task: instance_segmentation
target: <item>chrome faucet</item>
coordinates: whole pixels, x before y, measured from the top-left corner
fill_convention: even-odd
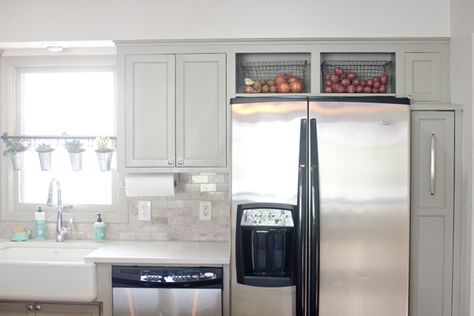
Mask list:
[[[71,233],[72,229],[72,226],[63,226],[63,221],[62,217],[63,213],[63,209],[61,193],[61,189],[60,182],[54,177],[50,182],[48,195],[47,206],[50,207],[53,205],[53,192],[54,184],[56,184],[57,196],[57,209],[56,232],[56,242],[63,242],[65,238],[65,235]]]

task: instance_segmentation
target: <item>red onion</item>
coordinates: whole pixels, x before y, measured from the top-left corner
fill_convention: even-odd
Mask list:
[[[334,74],[339,76],[340,75],[345,72],[344,71],[341,67],[335,67],[334,70]]]
[[[332,74],[330,80],[334,83],[340,82],[339,81],[339,76],[335,74]]]
[[[344,86],[342,84],[338,83],[337,83],[333,85],[332,88],[335,93],[343,93],[345,90]]]
[[[356,73],[352,72],[348,72],[347,75],[347,79],[352,80],[356,79],[357,75]]]
[[[350,84],[350,80],[348,79],[342,79],[341,82],[341,84],[345,87],[349,86]]]

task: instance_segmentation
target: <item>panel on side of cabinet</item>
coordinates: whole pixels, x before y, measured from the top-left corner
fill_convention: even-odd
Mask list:
[[[177,89],[176,94],[176,154],[177,166],[190,167],[224,167],[226,163],[226,61],[225,54],[187,54],[177,55],[176,72]]]
[[[454,113],[450,111],[413,111],[412,116],[412,134],[411,226],[410,287],[410,316],[450,316],[452,305],[452,268],[453,246],[454,180]]]
[[[175,149],[174,133],[175,129],[175,55],[127,55],[125,62],[125,137],[126,167],[166,167],[174,165]]]
[[[439,53],[405,53],[405,84],[406,94],[412,97],[415,102],[419,102],[428,101],[437,102],[441,101],[441,61]]]

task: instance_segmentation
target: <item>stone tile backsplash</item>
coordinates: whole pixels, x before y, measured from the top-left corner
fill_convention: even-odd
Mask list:
[[[182,240],[205,241],[228,241],[230,236],[230,206],[229,177],[227,173],[198,173],[196,174],[180,174],[180,180],[175,189],[175,196],[169,197],[148,197],[140,199],[152,201],[152,216],[151,221],[139,221],[137,207],[139,198],[128,198],[128,210],[129,218],[128,223],[115,224],[106,222],[106,240]],[[93,240],[93,223],[74,223],[73,233],[66,238],[80,240]],[[31,222],[0,222],[0,238],[10,238],[15,226],[24,226],[33,230],[34,225],[32,220]],[[200,201],[212,201],[211,221],[206,221],[199,220],[199,207]],[[47,223],[47,239],[55,239],[55,223]]]

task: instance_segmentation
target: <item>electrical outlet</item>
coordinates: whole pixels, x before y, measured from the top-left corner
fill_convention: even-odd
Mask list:
[[[139,200],[138,203],[138,220],[143,221],[151,221],[151,201],[143,200]]]
[[[212,205],[211,201],[201,201],[200,204],[199,215],[199,219],[202,220],[211,220]]]

